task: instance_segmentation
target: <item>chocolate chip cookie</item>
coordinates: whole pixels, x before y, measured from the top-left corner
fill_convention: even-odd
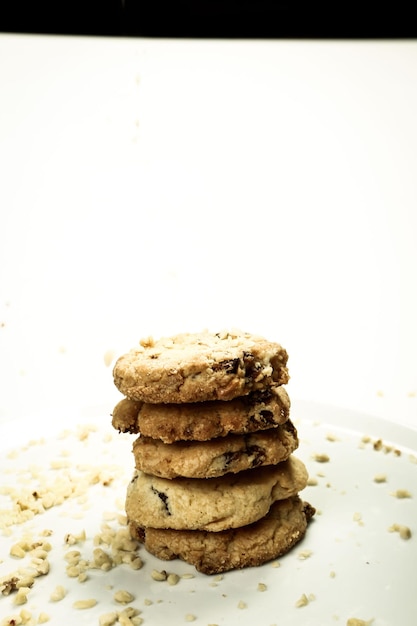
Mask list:
[[[291,455],[289,459],[274,466],[267,466],[214,478],[203,479],[193,478],[185,478],[167,479],[137,471],[127,489],[126,506],[126,513],[129,520],[142,527],[218,531],[250,524],[266,515],[273,502],[294,496],[306,486],[308,477],[306,469],[302,461]]]
[[[168,443],[179,441],[202,441],[225,436],[231,433],[244,434],[272,428],[284,423],[290,416],[290,399],[284,387],[273,385],[267,390],[253,392],[245,396],[228,401],[214,401],[180,404],[150,404],[124,398],[113,408],[112,421],[113,427],[121,432],[138,433]]]
[[[129,526],[131,535],[143,543],[148,551],[161,559],[168,560],[179,558],[192,565],[199,571],[205,574],[216,574],[234,569],[261,565],[286,553],[303,538],[309,523],[316,511],[310,504],[303,502],[297,495],[274,503],[265,517],[250,525],[234,529],[212,532],[193,530],[181,530],[145,528],[131,521]]]
[[[297,432],[291,421],[287,420],[284,424],[276,428],[244,435],[236,435],[230,434],[224,437],[198,442],[181,441],[170,444],[165,444],[160,440],[141,436],[133,443],[133,451],[136,468],[148,474],[170,479],[181,476],[191,478],[211,478],[220,476],[230,473],[236,473],[260,466],[274,465],[287,459],[298,446]]]
[[[113,370],[114,383],[121,393],[130,399],[149,403],[183,403],[216,400],[227,401],[254,391],[268,388],[272,384],[280,385],[288,383],[289,378],[287,364],[288,356],[286,350],[280,345],[253,334],[237,331],[213,333],[207,331],[199,333],[184,333],[155,341],[151,339],[143,340],[140,345],[118,359]]]

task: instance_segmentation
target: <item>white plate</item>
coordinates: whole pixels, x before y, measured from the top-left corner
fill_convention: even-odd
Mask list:
[[[125,565],[115,567],[109,571],[89,570],[86,582],[67,577],[64,556],[70,549],[78,549],[86,561],[93,558],[94,540],[100,533],[103,522],[118,530],[120,526],[110,513],[122,514],[125,489],[132,472],[131,435],[119,435],[111,428],[109,411],[85,410],[75,413],[35,416],[30,420],[0,426],[0,485],[2,489],[15,485],[18,490],[40,488],[30,473],[50,482],[70,480],[82,487],[95,473],[100,481],[85,488],[85,496],[78,500],[74,497],[23,524],[13,526],[11,536],[0,536],[0,577],[8,575],[30,561],[29,554],[22,560],[9,557],[10,546],[28,533],[35,540],[44,529],[51,529],[50,574],[36,579],[24,606],[13,605],[14,593],[0,598],[0,619],[19,614],[22,608],[30,613],[35,625],[41,612],[49,614],[51,624],[98,624],[100,615],[125,608],[113,601],[115,590],[126,589],[136,597],[130,604],[140,610],[144,625],[187,624],[193,615],[195,625],[219,624],[304,626],[345,625],[349,618],[372,620],[373,626],[415,626],[417,619],[416,580],[417,544],[417,432],[393,423],[333,408],[293,402],[292,416],[298,428],[300,444],[297,454],[307,464],[311,478],[317,478],[318,485],[306,487],[302,496],[319,510],[303,541],[276,563],[226,574],[220,579],[199,574],[190,566],[179,561],[160,561],[139,548],[145,566],[136,571]],[[177,585],[154,581],[150,575],[154,569],[181,574],[192,574],[193,578],[181,578]],[[53,603],[48,598],[57,585],[65,586],[67,594],[61,602]],[[73,609],[74,601],[91,598],[98,600],[95,607],[83,610]],[[12,503],[8,495],[0,495],[0,525]],[[408,527],[413,534],[408,541],[389,529],[395,524]],[[66,534],[79,535],[84,530],[87,538],[72,547],[65,544]],[[83,438],[77,424],[96,424],[96,429]],[[68,423],[69,434],[59,435],[61,423]],[[304,607],[295,606],[304,593],[308,601]],[[328,455],[329,462],[318,462],[316,455]],[[399,498],[394,495],[398,489],[412,497]],[[387,482],[375,482],[374,477],[383,473]],[[110,476],[114,478],[111,485],[100,484]],[[258,586],[261,582],[267,587],[263,592]],[[35,435],[36,441],[24,446]]]

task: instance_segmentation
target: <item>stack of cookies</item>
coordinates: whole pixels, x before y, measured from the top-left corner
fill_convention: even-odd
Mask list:
[[[180,558],[207,574],[262,564],[284,554],[304,536],[309,521],[314,514],[314,508],[300,499],[299,492],[306,486],[308,476],[304,464],[292,454],[298,446],[297,431],[289,417],[290,401],[284,386],[288,381],[287,352],[278,344],[248,333],[234,332],[184,334],[158,340],[143,339],[139,346],[118,359],[113,372],[115,385],[125,397],[113,408],[112,423],[117,430],[139,435],[133,445],[135,468],[133,479],[127,488],[126,509],[131,534],[142,542],[149,552],[164,560]]]

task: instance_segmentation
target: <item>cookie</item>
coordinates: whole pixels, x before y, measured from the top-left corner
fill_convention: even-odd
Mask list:
[[[194,566],[199,571],[205,574],[216,574],[235,569],[261,565],[286,553],[303,538],[309,522],[316,511],[312,506],[304,502],[297,496],[275,502],[265,517],[250,525],[235,529],[212,532],[194,530],[180,530],[143,528],[131,521],[129,526],[132,536],[142,542],[147,550],[157,557],[166,560],[178,558]]]
[[[285,422],[290,416],[290,400],[284,386],[273,386],[264,391],[257,391],[229,401],[214,401],[180,404],[150,404],[124,398],[115,407],[112,414],[112,425],[121,432],[140,433],[146,436],[161,440],[166,443],[172,443],[176,441],[204,441],[215,438],[227,436],[229,433],[244,434],[275,427]]]
[[[276,428],[245,435],[233,435],[202,442],[177,442],[170,444],[166,444],[159,440],[141,436],[133,443],[133,451],[136,468],[146,473],[170,479],[178,477],[201,478],[212,478],[253,468],[266,465],[274,465],[287,459],[298,446],[297,432],[291,421],[287,420],[284,424]]]
[[[149,403],[183,403],[216,400],[226,401],[275,384],[279,385],[287,383],[289,379],[287,364],[288,356],[286,350],[276,343],[271,342],[261,337],[240,331],[233,332],[211,333],[207,331],[193,334],[186,333],[154,341],[150,339],[141,342],[139,346],[118,359],[113,370],[114,383],[122,394],[131,399]]]
[[[138,420],[139,411],[143,405],[142,402],[131,400],[127,398],[124,398],[115,405],[112,414],[112,426],[120,432],[127,433],[136,434],[140,432]]]
[[[126,512],[128,519],[143,527],[218,531],[250,524],[265,516],[273,502],[295,495],[306,486],[308,477],[306,469],[302,461],[291,455],[289,459],[275,466],[267,466],[210,479],[187,478],[165,479],[137,471],[127,489],[126,504]]]

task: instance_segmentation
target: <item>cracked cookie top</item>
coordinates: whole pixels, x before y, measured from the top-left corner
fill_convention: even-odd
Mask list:
[[[216,400],[230,400],[270,386],[286,384],[289,379],[287,365],[288,355],[283,347],[262,337],[241,331],[233,331],[214,333],[205,331],[200,333],[185,333],[155,341],[149,338],[141,341],[139,345],[118,359],[113,370],[114,382],[119,391],[129,399],[149,403],[183,403]]]

